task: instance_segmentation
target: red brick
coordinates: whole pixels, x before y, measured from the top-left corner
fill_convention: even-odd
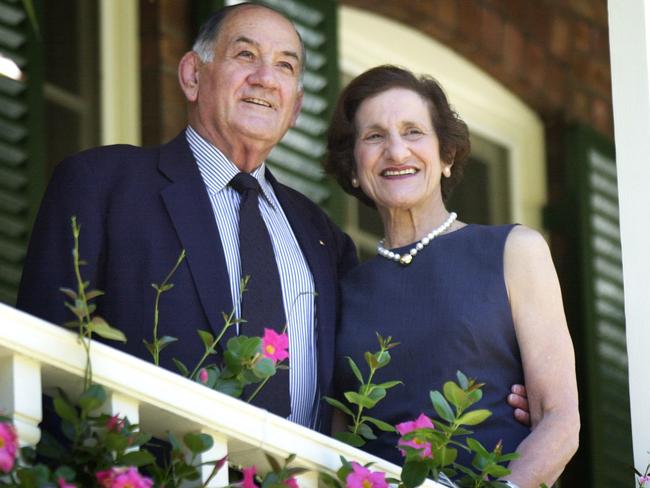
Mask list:
[[[456,30],[458,23],[458,4],[456,0],[436,0],[433,4],[432,13],[435,19],[435,21],[445,26],[450,30]]]
[[[578,91],[574,88],[571,99],[568,112],[568,119],[572,121],[588,121],[590,116],[590,112],[589,101],[587,96],[584,92]]]
[[[566,71],[566,68],[557,62],[552,63],[548,63],[545,78],[544,92],[552,110],[563,109],[565,103],[568,83]]]
[[[576,20],[573,25],[572,33],[574,41],[574,47],[577,52],[582,53],[587,53],[590,51],[592,43],[592,29],[590,24],[586,22],[581,20]]]
[[[465,53],[470,53],[476,51],[480,46],[479,40],[480,38],[482,19],[480,5],[476,2],[469,0],[461,0],[460,5],[461,5],[460,16],[462,19],[459,26],[459,33],[457,41],[461,49]]]
[[[529,84],[535,89],[539,89],[544,85],[545,71],[545,59],[544,52],[541,46],[535,43],[529,42],[525,45],[524,51],[525,55],[524,68],[524,77]]]
[[[607,135],[611,135],[612,131],[612,118],[613,118],[611,105],[607,100],[600,98],[593,98],[591,105],[591,120],[586,121],[600,132]]]
[[[502,19],[495,11],[483,8],[481,12],[482,20],[481,36],[482,40],[482,48],[491,56],[495,58],[500,58],[502,54],[502,50],[504,33],[504,27]]]
[[[506,72],[516,78],[518,78],[522,73],[523,52],[524,40],[520,31],[513,24],[506,24],[504,28],[503,64]]]
[[[549,48],[551,53],[558,58],[562,60],[567,60],[569,52],[570,28],[569,23],[565,17],[560,14],[555,14],[550,24],[549,41]]]

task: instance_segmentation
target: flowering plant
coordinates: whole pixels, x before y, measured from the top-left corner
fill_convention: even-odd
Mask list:
[[[634,469],[638,484],[636,488],[641,488],[650,487],[650,463],[642,474],[636,469]]]

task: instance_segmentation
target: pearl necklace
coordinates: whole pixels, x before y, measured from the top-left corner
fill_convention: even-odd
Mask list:
[[[426,246],[436,237],[447,230],[457,218],[457,214],[455,212],[451,212],[446,221],[432,231],[424,237],[412,248],[408,252],[403,254],[399,254],[389,250],[384,247],[385,239],[380,240],[377,246],[377,251],[380,256],[400,263],[405,266],[411,263],[414,256]]]

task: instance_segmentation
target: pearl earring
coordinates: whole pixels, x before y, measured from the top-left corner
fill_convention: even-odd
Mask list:
[[[354,176],[351,180],[351,183],[354,188],[358,188],[359,186],[359,182],[357,178],[355,177]]]
[[[451,176],[451,171],[450,167],[445,167],[443,170],[443,175],[448,178]]]

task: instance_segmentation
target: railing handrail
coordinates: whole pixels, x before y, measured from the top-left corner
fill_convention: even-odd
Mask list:
[[[374,462],[373,469],[385,471],[388,476],[399,478],[399,467],[341,442],[288,421],[266,411],[198,384],[174,373],[93,340],[91,348],[93,382],[104,386],[109,392],[133,399],[140,405],[139,425],[144,430],[158,436],[167,430],[178,431],[202,430],[221,433],[228,438],[229,459],[242,464],[258,461],[263,464],[262,450],[281,459],[296,453],[295,465],[317,470],[337,470],[340,466],[339,456],[364,464]],[[81,391],[86,358],[76,334],[8,306],[0,304],[0,356],[15,354],[33,359],[41,365],[41,379],[43,390],[57,386],[72,391]],[[430,480],[426,486],[442,486]]]

